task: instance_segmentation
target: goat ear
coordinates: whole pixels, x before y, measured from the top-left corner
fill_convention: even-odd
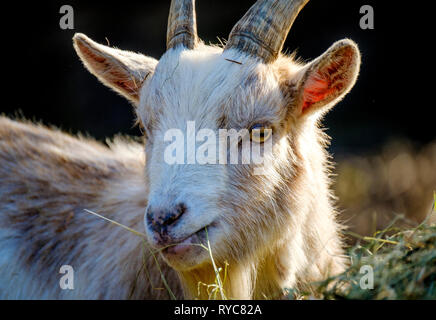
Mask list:
[[[351,40],[345,39],[335,43],[322,55],[299,71],[292,86],[292,103],[298,116],[305,116],[318,111],[326,112],[344,97],[348,93],[355,83],[360,67],[360,54],[357,45]]]
[[[112,48],[96,43],[83,34],[78,33],[74,35],[73,40],[74,48],[87,69],[101,81],[102,83],[111,88],[125,97],[136,105],[139,101],[139,91],[144,81],[153,71],[157,63],[155,59],[131,52]]]

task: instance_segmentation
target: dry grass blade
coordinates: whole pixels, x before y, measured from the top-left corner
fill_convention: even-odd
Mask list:
[[[207,248],[204,244],[193,244],[191,245],[199,246],[203,248],[208,251],[215,274],[216,279],[214,284],[209,284],[199,283],[198,286],[199,288],[201,285],[206,286],[209,295],[209,299],[216,299],[219,292],[222,300],[226,300],[227,298],[225,294],[223,282],[220,275],[222,268],[218,268],[215,262],[209,240],[208,235],[207,228],[205,228],[207,244]],[[144,245],[149,251],[153,258],[157,268],[161,276],[162,281],[170,296],[173,301],[177,299],[170,288],[166,280],[159,263],[156,257],[156,253],[158,253],[167,247],[154,251],[149,247],[144,240]],[[108,218],[88,209],[84,209],[84,211],[95,216],[113,224],[122,228],[144,239],[146,238],[146,235],[129,227],[122,224],[118,222]],[[227,274],[227,268],[228,264],[226,262],[226,266],[224,272],[224,281],[226,280]],[[208,291],[212,288],[211,292]]]
[[[137,236],[138,236],[144,239],[146,238],[146,235],[122,224],[92,211],[87,209],[84,209],[84,211],[100,218],[113,224],[123,228]],[[169,286],[162,271],[159,263],[156,257],[155,253],[147,244],[145,240],[143,242],[145,247],[149,250],[156,264],[156,266],[160,274],[162,281],[170,296],[172,300],[177,300],[177,299],[172,291]]]
[[[99,214],[87,209],[84,209],[85,212],[89,213],[107,221],[111,223],[121,227],[138,236],[145,238],[146,236],[146,235],[142,233],[124,225],[111,219],[110,219]]]

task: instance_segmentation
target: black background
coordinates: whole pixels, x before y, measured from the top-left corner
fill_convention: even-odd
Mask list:
[[[85,33],[95,41],[128,50],[142,53],[158,58],[165,52],[166,27],[170,1],[71,1],[17,2],[8,5],[1,10],[3,92],[0,112],[13,117],[19,109],[22,116],[54,125],[73,133],[88,133],[100,140],[120,132],[139,136],[139,130],[133,126],[133,111],[128,102],[102,85],[84,68],[73,50],[71,39],[75,32]],[[414,99],[404,98],[411,86],[401,71],[410,68],[408,61],[401,65],[394,65],[393,61],[402,60],[398,55],[408,55],[407,51],[399,51],[389,47],[401,38],[396,31],[390,32],[381,10],[375,1],[352,0],[339,0],[319,1],[312,0],[302,11],[297,19],[285,44],[286,51],[291,52],[297,50],[298,56],[308,61],[320,55],[334,42],[343,38],[351,38],[359,45],[362,55],[361,73],[353,91],[327,115],[324,123],[333,139],[331,149],[335,154],[362,153],[376,149],[392,139],[407,138],[418,146],[435,139],[432,105],[414,105]],[[243,16],[254,1],[226,1],[198,0],[196,5],[199,37],[207,43],[218,43],[217,37],[226,39],[233,25]],[[362,30],[359,26],[360,15],[359,10],[363,4],[373,5],[375,12],[375,30]],[[63,30],[59,27],[60,7],[64,4],[70,4],[74,10],[74,30]],[[393,75],[392,70],[400,71]]]

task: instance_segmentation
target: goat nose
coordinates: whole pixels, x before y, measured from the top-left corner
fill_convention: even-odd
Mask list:
[[[166,208],[165,209],[161,208],[153,208],[152,206],[148,206],[146,216],[147,222],[151,229],[161,235],[167,232],[167,227],[171,225],[179,219],[186,211],[186,205],[183,203],[179,203],[170,209]]]

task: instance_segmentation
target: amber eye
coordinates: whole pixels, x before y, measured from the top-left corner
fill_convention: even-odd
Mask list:
[[[250,139],[258,143],[262,143],[266,141],[270,138],[272,134],[272,130],[271,128],[261,124],[256,124],[250,128]]]

